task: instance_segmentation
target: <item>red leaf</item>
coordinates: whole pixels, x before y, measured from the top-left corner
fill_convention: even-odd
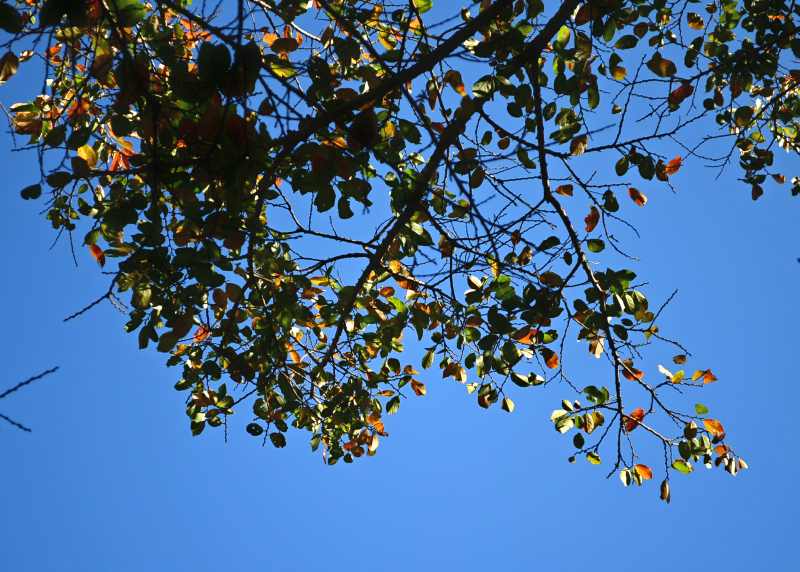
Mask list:
[[[196,343],[200,343],[209,337],[211,333],[210,329],[204,325],[200,325],[194,334],[193,338]]]
[[[105,263],[105,255],[103,249],[96,245],[97,244],[88,245],[90,252],[99,265],[103,267]]]
[[[624,428],[626,432],[630,432],[634,430],[638,426],[640,421],[642,421],[645,416],[645,412],[643,408],[640,407],[633,410],[630,414],[623,417],[624,421]]]
[[[593,206],[588,214],[585,219],[586,226],[585,228],[586,232],[592,232],[597,225],[599,221],[599,212],[597,208]]]
[[[694,89],[692,85],[686,82],[671,92],[669,96],[668,100],[670,104],[675,106],[679,105],[688,97],[693,93]]]

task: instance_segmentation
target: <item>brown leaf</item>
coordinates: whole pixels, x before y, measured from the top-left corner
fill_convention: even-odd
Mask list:
[[[644,372],[633,367],[633,360],[626,360],[622,362],[622,373],[625,378],[631,381],[640,380],[644,379]]]
[[[411,385],[412,389],[417,396],[422,396],[426,395],[427,391],[426,386],[421,382],[417,380],[412,380]]]
[[[467,95],[462,78],[460,72],[453,70],[448,70],[444,76],[444,81],[450,85],[457,93],[463,97]]]
[[[559,185],[555,190],[555,192],[560,195],[569,196],[573,196],[573,185],[569,184]]]
[[[660,499],[664,501],[669,504],[671,498],[671,494],[669,485],[668,480],[664,480],[661,484],[660,489]]]

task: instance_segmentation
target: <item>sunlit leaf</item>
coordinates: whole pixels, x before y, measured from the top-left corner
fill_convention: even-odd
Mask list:
[[[652,470],[648,466],[641,464],[637,464],[633,466],[635,471],[643,480],[648,480],[652,479],[653,475]]]

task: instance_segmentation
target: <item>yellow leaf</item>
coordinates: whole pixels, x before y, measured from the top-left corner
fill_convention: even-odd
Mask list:
[[[79,147],[77,151],[77,155],[87,163],[90,168],[94,168],[97,163],[98,159],[97,153],[95,151],[90,145],[84,145]]]
[[[276,59],[269,62],[269,67],[273,74],[280,78],[286,79],[292,77],[296,74],[296,70],[295,70],[290,63],[285,61]]]
[[[493,275],[496,279],[500,274],[500,266],[498,262],[495,258],[491,257],[488,257],[487,259]]]

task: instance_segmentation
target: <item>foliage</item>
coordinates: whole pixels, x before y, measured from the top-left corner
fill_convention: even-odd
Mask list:
[[[736,169],[756,200],[768,184],[784,185],[787,178],[773,168],[775,148],[797,153],[800,71],[788,69],[800,54],[800,6],[781,0],[563,0],[487,0],[461,10],[423,0],[384,4],[377,0],[240,0],[228,3],[122,0],[4,0],[0,5],[3,38],[0,81],[8,81],[22,65],[37,69],[47,77],[44,92],[9,109],[13,131],[40,152],[41,180],[22,190],[23,199],[46,198],[48,219],[58,232],[79,233],[97,263],[111,267],[111,287],[101,299],[129,299],[128,332],[137,332],[140,347],[154,346],[182,371],[176,388],[187,393],[187,412],[193,434],[225,424],[234,410],[248,418],[247,431],[283,448],[289,426],[306,430],[329,464],[376,453],[387,416],[399,410],[403,397],[427,394],[418,366],[463,384],[481,408],[516,409],[511,396],[557,380],[577,392],[550,416],[556,431],[571,434],[576,456],[601,464],[601,448],[611,450],[611,469],[626,485],[651,480],[655,471],[640,461],[634,440],[655,440],[665,451],[661,499],[670,500],[669,475],[692,472],[694,463],[717,464],[732,474],[747,466],[726,441],[724,427],[701,403],[688,412],[671,407],[668,398],[717,381],[710,369],[684,367],[689,352],[659,332],[661,309],[649,301],[614,232],[630,228],[623,214],[649,203],[643,188],[665,187],[686,162]],[[576,338],[592,357],[608,361],[608,382],[589,385],[570,378],[563,357]],[[643,350],[654,343],[676,346],[675,372],[644,362]],[[425,349],[421,364],[404,362],[404,346],[418,343]]]

